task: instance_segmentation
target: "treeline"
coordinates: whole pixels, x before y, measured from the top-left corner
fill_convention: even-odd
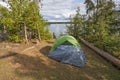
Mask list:
[[[24,42],[22,41],[28,42],[29,39],[40,39],[38,40],[45,39],[50,39],[51,37],[51,35],[48,28],[44,26],[48,25],[47,24],[46,21],[45,21],[40,13],[40,8],[38,4],[38,1],[36,0],[4,0],[4,3],[5,1],[8,5],[8,8],[4,7],[0,5],[0,35],[2,40],[10,41],[15,42]]]
[[[79,13],[80,11],[79,7],[77,10],[77,14],[73,17],[71,17],[71,22],[75,23],[68,26],[67,25],[68,29],[68,33],[73,36],[79,40],[81,37],[88,41],[92,43],[96,46],[110,53],[114,56],[115,56],[120,59],[120,12],[115,10],[115,5],[113,1],[111,0],[85,0],[86,7],[86,11],[87,15],[85,16],[84,14],[84,16]]]

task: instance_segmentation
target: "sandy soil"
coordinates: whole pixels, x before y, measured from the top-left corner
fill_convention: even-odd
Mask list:
[[[16,50],[13,50],[19,54],[16,55],[11,57],[0,59],[0,80],[120,80],[120,71],[113,66],[108,62],[106,61],[88,48],[82,44],[81,45],[86,54],[87,58],[87,60],[86,64],[84,68],[79,68],[71,65],[65,64],[61,64],[63,63],[58,62],[47,57],[52,46],[55,40],[49,40],[45,41],[42,41],[38,44],[34,44],[32,43],[28,45],[22,44],[20,44]],[[8,50],[12,50],[13,49],[7,49],[5,50],[1,49],[0,52],[3,52]],[[2,42],[1,44],[3,44]]]

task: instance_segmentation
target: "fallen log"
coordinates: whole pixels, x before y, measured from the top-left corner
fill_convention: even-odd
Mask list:
[[[0,59],[12,56],[17,55],[17,53],[13,52],[10,52],[6,53],[0,54]]]
[[[120,69],[120,60],[109,54],[109,53],[102,50],[96,47],[83,39],[81,39],[81,42],[93,50],[101,56],[103,57],[112,63]]]

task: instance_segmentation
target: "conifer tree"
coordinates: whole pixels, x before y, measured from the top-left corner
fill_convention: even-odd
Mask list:
[[[87,11],[89,11],[89,13],[87,13],[88,17],[88,18],[85,29],[87,33],[86,34],[86,39],[91,42],[95,44],[93,45],[95,45],[100,48],[107,51],[115,56],[120,58],[120,38],[113,35],[111,35],[111,30],[114,23],[112,22],[116,22],[116,16],[115,9],[114,11],[115,6],[114,2],[111,0],[86,0],[85,2]],[[113,32],[115,32],[114,30]],[[92,3],[94,4],[91,4]]]
[[[86,32],[94,34],[97,34],[93,36],[91,37],[96,37],[96,39],[101,40],[106,36],[107,36],[109,31],[108,32],[108,27],[110,26],[108,26],[114,19],[114,14],[113,9],[115,6],[113,2],[111,1],[113,0],[96,0],[98,1],[94,0],[94,3],[93,1],[93,0],[86,0],[85,4],[87,5],[86,8],[87,6],[87,11],[92,12],[87,14],[89,15],[88,19],[88,23],[90,23],[85,25],[87,25],[87,29],[86,30],[88,29],[89,30],[91,29],[91,31],[87,31]],[[91,8],[91,6],[92,6],[94,8]],[[93,3],[92,5],[90,3]],[[90,24],[92,25],[89,25]]]
[[[7,2],[10,7],[9,7],[8,11],[11,22],[10,22],[11,24],[6,23],[3,25],[7,25],[8,39],[11,41],[17,42],[25,40],[26,43],[28,43],[28,37],[30,36],[29,40],[31,38],[35,38],[40,40],[45,38],[41,38],[41,36],[46,36],[41,34],[44,34],[41,32],[45,32],[43,33],[45,34],[46,30],[45,26],[47,25],[46,21],[45,21],[40,13],[40,9],[37,4],[37,3],[35,2],[39,0],[5,0],[5,2]],[[49,31],[47,30],[48,32],[46,34],[49,34],[48,38],[49,37],[51,36]],[[1,16],[4,17],[4,18],[7,17],[7,15],[3,15],[5,16]],[[5,21],[4,20],[2,17],[1,21]],[[8,20],[10,19],[5,19]],[[47,36],[45,37],[47,38]]]
[[[82,27],[83,22],[82,19],[82,15],[80,13],[80,8],[78,7],[76,11],[76,14],[73,18],[72,16],[70,22],[72,23],[68,26],[67,27],[68,34],[72,35],[73,36],[77,39],[79,39],[82,34],[82,29],[83,25]]]

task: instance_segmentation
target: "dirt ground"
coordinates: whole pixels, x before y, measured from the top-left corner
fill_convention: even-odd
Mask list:
[[[93,51],[92,51],[88,48],[82,44],[81,45],[86,54],[87,58],[86,64],[84,68],[80,68],[67,64],[63,64],[47,57],[52,46],[55,40],[44,40],[46,41],[42,41],[38,44],[30,43],[29,45],[21,44],[12,44],[8,45],[11,46],[6,48],[1,47],[0,52],[0,54],[3,53],[5,53],[9,51],[17,52],[17,55],[11,57],[0,59],[0,80],[120,80],[120,70],[119,70],[116,68],[99,56]],[[4,43],[0,43],[1,46],[3,45],[7,45]]]
[[[31,44],[19,43],[7,43],[4,42],[0,43],[0,54],[5,53],[11,51],[16,52],[20,53],[19,52],[24,50],[25,49],[34,45],[35,44],[29,43]]]

